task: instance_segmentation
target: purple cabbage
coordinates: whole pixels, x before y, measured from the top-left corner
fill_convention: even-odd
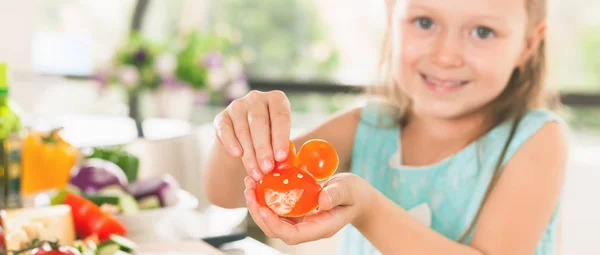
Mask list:
[[[122,188],[126,186],[128,182],[126,176],[121,168],[112,162],[100,159],[93,158],[85,161],[81,164],[72,169],[71,173],[70,184],[79,188],[84,194],[93,194],[104,188],[111,186],[116,186]]]
[[[178,182],[171,176],[167,174],[163,175],[137,181],[131,184],[127,187],[128,193],[135,197],[138,201],[145,198],[152,196],[156,196],[159,200],[161,207],[166,207],[171,206],[177,203],[178,201],[177,193],[180,188]]]

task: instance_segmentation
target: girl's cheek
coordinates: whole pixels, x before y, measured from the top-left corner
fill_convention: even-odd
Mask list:
[[[474,50],[467,58],[467,62],[481,84],[487,84],[487,86],[494,86],[493,90],[496,92],[502,91],[506,86],[511,74],[514,69],[514,61],[515,57],[513,53],[510,52],[510,49],[489,49],[484,52]]]
[[[414,40],[412,41],[408,41],[406,42],[403,56],[404,61],[403,62],[413,68],[417,68],[416,67],[420,60],[425,59],[426,59],[427,54],[425,49],[426,45],[420,43]]]
[[[414,83],[413,78],[416,77],[421,70],[419,70],[419,65],[422,61],[427,59],[428,45],[427,41],[417,37],[412,37],[408,34],[399,41],[399,45],[395,45],[399,48],[398,55],[394,57],[398,60],[397,70],[399,74],[398,78],[399,78],[401,82],[401,86],[409,89],[410,85]]]
[[[404,28],[401,32],[403,36],[399,37],[397,41],[397,46],[402,50],[399,51],[401,55],[402,61],[405,64],[415,64],[419,60],[424,57],[427,51],[427,38],[420,36],[416,35],[410,28]]]

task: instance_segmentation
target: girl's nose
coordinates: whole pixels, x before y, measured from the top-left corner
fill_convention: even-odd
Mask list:
[[[462,54],[462,41],[460,37],[447,32],[443,32],[445,33],[440,33],[440,36],[436,40],[431,56],[431,61],[436,65],[443,68],[455,68],[460,67],[464,64],[464,60]]]

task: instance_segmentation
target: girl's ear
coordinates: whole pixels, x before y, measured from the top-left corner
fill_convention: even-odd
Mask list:
[[[532,56],[534,54],[535,54],[541,43],[545,37],[546,33],[547,23],[545,19],[543,19],[538,22],[534,26],[533,30],[528,33],[525,39],[525,44],[518,63],[518,67],[523,67]]]

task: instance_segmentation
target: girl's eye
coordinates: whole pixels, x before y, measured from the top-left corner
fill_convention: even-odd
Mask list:
[[[481,26],[476,28],[472,31],[472,35],[480,39],[487,39],[491,38],[495,36],[495,32],[491,29],[487,27],[486,27]]]
[[[433,28],[434,26],[433,20],[429,18],[425,17],[419,17],[414,20],[413,23],[415,23],[418,28],[425,29],[425,30]]]

